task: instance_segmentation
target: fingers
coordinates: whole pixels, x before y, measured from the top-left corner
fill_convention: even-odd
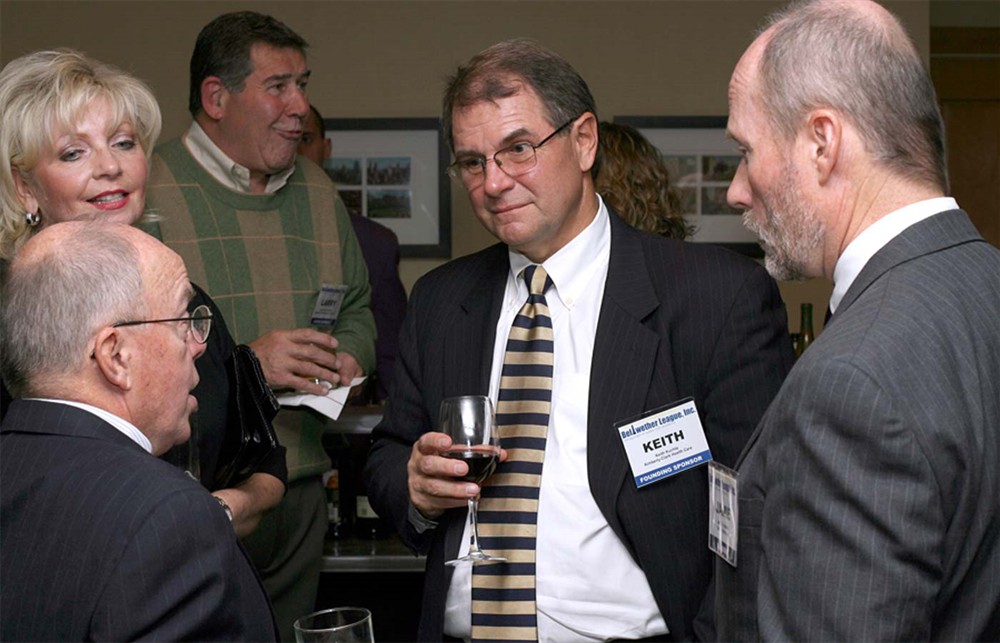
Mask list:
[[[331,386],[339,384],[340,378],[336,371],[338,358],[335,352],[338,344],[336,339],[324,333],[311,329],[273,330],[250,344],[258,357],[267,382],[275,389],[290,388],[324,396]]]
[[[423,435],[418,442],[414,444],[408,464],[408,480],[411,503],[426,517],[432,519],[439,517],[446,509],[463,506],[480,492],[480,488],[473,483],[462,481],[457,477],[468,474],[468,466],[464,462],[441,457],[439,453],[451,445],[451,440],[446,434],[432,432]]]
[[[330,351],[334,351],[338,348],[339,344],[338,340],[330,334],[309,328],[300,328],[284,331],[271,331],[278,333],[286,333],[290,341],[301,344],[308,344],[325,348]]]
[[[349,385],[357,377],[364,375],[363,370],[355,359],[351,354],[344,352],[337,353],[337,360],[338,364],[337,369],[341,382],[345,385]]]

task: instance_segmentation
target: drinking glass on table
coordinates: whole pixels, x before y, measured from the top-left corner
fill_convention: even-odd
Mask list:
[[[354,607],[340,607],[316,612],[299,618],[293,624],[297,643],[374,643],[371,616],[369,609]]]
[[[450,436],[452,440],[452,446],[439,454],[445,457],[463,461],[468,465],[468,473],[460,479],[481,485],[494,471],[500,455],[499,437],[496,428],[492,402],[487,396],[459,396],[442,400],[440,408],[440,431]],[[456,565],[463,562],[502,562],[507,559],[489,555],[479,548],[477,516],[479,496],[468,500],[471,540],[468,554],[445,563],[449,565]]]

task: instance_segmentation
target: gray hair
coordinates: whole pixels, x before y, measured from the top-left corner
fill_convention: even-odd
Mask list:
[[[931,79],[915,47],[897,18],[889,13],[884,20],[865,14],[841,2],[813,0],[794,5],[772,16],[768,23],[772,35],[763,52],[760,64],[758,94],[774,131],[787,140],[791,139],[807,113],[815,108],[829,107],[841,112],[857,127],[868,151],[874,159],[900,176],[936,186],[947,193],[948,189],[944,128]]]
[[[95,222],[72,222],[57,226],[77,226],[79,230],[56,248],[52,248],[40,257],[16,258],[9,266],[4,279],[0,317],[0,372],[14,396],[37,395],[57,389],[62,378],[77,373],[89,357],[91,340],[100,329],[119,321],[144,317],[147,313],[139,255],[132,243],[119,231],[127,226]]]
[[[448,79],[443,102],[442,126],[447,143],[453,148],[452,131],[453,111],[484,101],[493,101],[515,95],[527,85],[537,94],[544,105],[549,122],[554,128],[587,112],[597,115],[595,101],[586,83],[565,59],[530,39],[514,39],[498,43],[479,53]]]
[[[51,146],[54,138],[59,132],[72,129],[88,107],[96,100],[105,100],[110,105],[115,126],[128,121],[135,129],[137,139],[148,159],[152,154],[154,144],[161,131],[161,113],[155,98],[146,84],[121,70],[68,48],[34,52],[11,61],[0,73],[0,258],[9,259],[34,229],[26,225],[24,208],[17,195],[13,172],[28,174],[34,169],[43,150]]]

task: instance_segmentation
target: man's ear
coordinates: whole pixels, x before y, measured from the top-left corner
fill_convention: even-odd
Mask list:
[[[581,172],[590,172],[595,160],[598,147],[598,124],[594,113],[586,112],[578,121],[573,131],[573,142],[576,147],[580,163]]]
[[[202,81],[201,86],[201,96],[202,110],[213,120],[220,120],[224,114],[229,93],[220,78],[216,76],[209,76]]]
[[[132,388],[131,357],[131,348],[125,344],[125,336],[119,328],[107,327],[100,331],[94,341],[93,357],[97,365],[108,384],[126,392]]]
[[[817,109],[808,115],[805,134],[807,150],[809,157],[808,162],[813,166],[816,173],[818,183],[823,186],[828,182],[841,158],[843,138],[843,124],[839,114],[832,110],[826,109]]]
[[[17,168],[11,168],[17,196],[26,212],[38,213],[39,204],[33,193],[33,189],[27,180]]]

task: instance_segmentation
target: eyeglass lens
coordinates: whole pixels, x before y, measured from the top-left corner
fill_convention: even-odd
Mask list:
[[[526,173],[537,165],[537,150],[576,120],[575,118],[568,121],[559,127],[537,144],[522,142],[503,149],[496,152],[492,158],[499,168],[509,176],[513,177]],[[478,185],[483,179],[488,159],[484,158],[458,160],[449,167],[449,174],[455,178],[459,178],[467,186]]]
[[[210,333],[212,321],[211,316],[211,312],[207,305],[199,305],[192,313],[192,318],[190,324],[191,331],[194,338],[198,343],[205,343]]]

